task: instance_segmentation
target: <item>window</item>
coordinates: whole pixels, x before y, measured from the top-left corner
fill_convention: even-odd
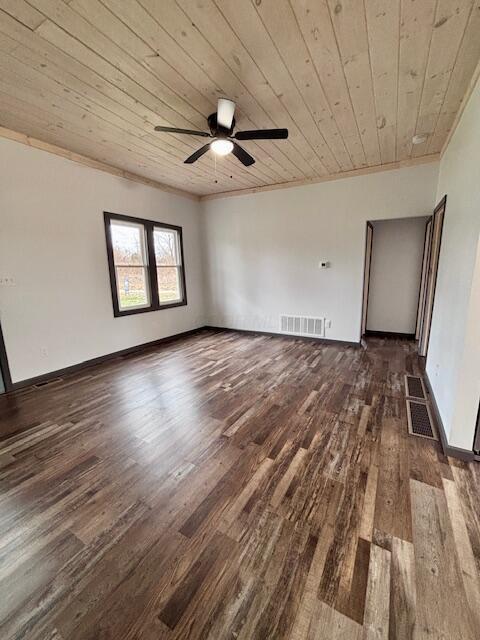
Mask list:
[[[155,258],[157,270],[158,293],[159,293],[160,304],[179,302],[182,298],[181,274],[182,268],[180,255],[179,238],[178,234],[175,230],[158,227],[154,227],[154,240]]]
[[[104,214],[111,287],[115,316],[127,315],[187,304],[183,260],[182,231],[181,227],[105,212]]]
[[[137,309],[149,307],[151,303],[151,299],[148,272],[148,264],[146,246],[146,236],[144,226],[140,224],[112,220],[110,224],[110,231],[112,243],[115,269],[116,288],[119,310]]]

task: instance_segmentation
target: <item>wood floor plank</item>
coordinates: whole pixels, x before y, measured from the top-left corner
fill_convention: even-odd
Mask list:
[[[365,611],[366,596],[369,572],[370,554],[371,545],[367,540],[360,538],[357,545],[355,562],[353,574],[350,582],[347,587],[340,589],[335,605],[337,610],[343,613],[360,624],[363,624]]]
[[[366,540],[372,540],[376,496],[377,492],[378,474],[378,466],[373,463],[369,470],[365,494],[365,500],[362,514],[362,518],[360,528],[360,536]]]
[[[229,528],[235,521],[253,494],[258,489],[267,473],[268,473],[273,464],[273,460],[269,458],[265,458],[247,483],[242,491],[231,504],[228,510],[225,510],[218,528],[226,533],[228,532]]]
[[[410,461],[408,453],[409,440],[401,420],[386,418],[381,433],[381,446],[379,458],[379,472],[377,485],[376,504],[374,526],[381,531],[408,541],[412,541],[409,481],[409,473]]]
[[[474,639],[476,635],[471,614],[466,604],[467,600],[455,547],[455,541],[449,517],[447,503],[443,491],[412,479],[411,483],[412,501],[412,509],[414,525],[415,569],[417,588],[417,612],[414,639],[419,639],[435,637]]]
[[[401,640],[405,638],[413,638],[416,620],[416,590],[414,549],[413,544],[397,538],[393,538],[391,548],[391,566],[390,571],[391,575],[390,596],[390,640]]]
[[[112,638],[117,634],[127,637],[144,618],[149,609],[136,610],[134,606],[129,605],[133,593],[136,600],[148,594],[153,582],[156,591],[159,585],[159,572],[168,566],[169,557],[183,549],[184,541],[178,533],[160,533],[157,519],[149,513],[148,516],[134,525],[126,534],[123,546],[118,545],[106,553],[99,566],[99,575],[86,577],[75,586],[75,596],[64,603],[64,608],[55,615],[55,623],[66,638],[74,639],[93,636],[101,633],[110,634]]]
[[[361,640],[362,636],[362,627],[339,612],[320,601],[317,601],[313,615],[310,624],[307,640],[321,640],[328,638],[334,640]]]
[[[220,558],[225,561],[232,546],[231,541],[218,532],[214,537],[210,544],[207,545],[184,579],[179,585],[159,614],[159,618],[170,628],[172,629],[176,626],[186,609],[208,575]]]
[[[380,547],[372,544],[370,552],[370,562],[365,607],[364,626],[362,640],[388,640],[389,632],[390,602],[390,577],[391,553]]]
[[[302,448],[298,449],[287,470],[276,487],[272,496],[270,502],[273,507],[278,507],[286,493],[295,475],[301,466],[305,458],[306,450]]]
[[[480,475],[476,472],[476,467],[467,468],[455,465],[451,467],[457,489],[462,502],[463,512],[476,565],[478,574],[480,575],[480,502],[479,498],[480,492]]]
[[[328,550],[333,537],[333,528],[327,524],[318,539],[314,555],[310,567],[302,596],[291,633],[291,640],[300,640],[306,638],[311,624],[312,617],[316,609],[318,601],[316,596],[324,568]]]
[[[458,492],[454,482],[443,478],[443,485],[452,527],[461,574],[471,613],[474,623],[476,629],[480,629],[480,576],[477,570],[467,529]]]

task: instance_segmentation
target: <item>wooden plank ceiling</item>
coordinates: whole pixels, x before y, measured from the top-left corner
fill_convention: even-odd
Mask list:
[[[0,125],[153,180],[200,195],[317,178],[438,153],[445,142],[480,57],[480,0],[157,0],[0,0]],[[289,141],[244,142],[244,146],[256,159],[256,164],[246,169],[232,157],[216,159],[211,152],[189,167],[182,161],[203,143],[201,138],[153,133],[154,124],[206,130],[206,116],[215,111],[218,96],[226,96],[237,102],[237,129],[289,127]],[[412,146],[414,134],[429,134],[425,143]]]

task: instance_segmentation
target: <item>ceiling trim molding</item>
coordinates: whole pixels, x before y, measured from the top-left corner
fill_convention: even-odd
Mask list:
[[[316,178],[287,182],[231,191],[204,195],[199,198],[201,202],[222,198],[232,197],[252,194],[281,189],[285,189],[311,185],[337,180],[409,167],[435,162],[440,160],[441,154],[437,153],[421,157],[404,160],[382,165],[377,165],[339,173],[324,176]]]
[[[452,126],[449,131],[441,151],[440,156],[443,157],[460,121],[464,111],[475,88],[477,83],[480,79],[480,61],[479,61],[471,78],[466,92],[463,97],[459,108],[456,113]]]
[[[146,177],[141,176],[108,164],[98,161],[86,156],[70,151],[66,149],[40,140],[19,132],[0,126],[0,138],[12,140],[20,143],[64,158],[76,163],[131,181],[155,188],[165,192],[184,197],[198,202],[200,199],[198,195],[169,186]]]
[[[319,177],[249,188],[209,194],[199,196],[133,173],[69,150],[59,146],[51,144],[19,132],[0,126],[0,138],[4,138],[62,157],[71,161],[106,173],[161,190],[168,193],[187,198],[194,201],[207,201],[222,198],[253,194],[268,191],[312,185],[336,180],[382,172],[434,162],[439,160],[445,151],[445,146],[442,152],[416,158],[412,158],[383,165],[377,165]],[[469,95],[473,89],[475,82],[473,82]]]

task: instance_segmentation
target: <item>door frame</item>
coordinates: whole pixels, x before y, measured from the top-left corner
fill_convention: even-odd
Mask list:
[[[9,365],[2,330],[0,322],[0,367],[4,385],[5,389],[5,392],[10,392],[13,388]]]
[[[477,415],[476,427],[475,432],[473,449],[474,453],[476,456],[480,456],[480,403],[479,405],[479,409]]]
[[[429,251],[428,270],[425,295],[424,306],[422,314],[422,325],[418,345],[418,352],[420,356],[426,357],[428,352],[433,314],[437,280],[441,249],[441,245],[443,232],[443,227],[446,209],[447,196],[445,195],[435,208],[432,217],[430,246]]]
[[[431,239],[433,220],[431,215],[426,222],[425,229],[424,248],[422,262],[422,267],[418,300],[417,311],[417,317],[415,333],[415,338],[418,342],[422,333],[425,309],[425,304],[427,288],[431,245]]]
[[[364,267],[363,284],[362,303],[361,326],[360,338],[363,338],[366,332],[367,328],[368,304],[370,280],[372,256],[373,250],[373,233],[374,229],[371,222],[367,221],[366,223],[365,246]]]

